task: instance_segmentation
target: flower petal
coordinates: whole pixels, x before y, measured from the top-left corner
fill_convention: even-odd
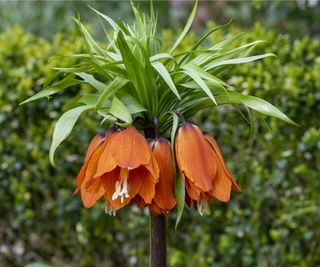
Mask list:
[[[107,149],[109,153],[119,167],[131,169],[135,169],[141,165],[150,164],[151,152],[147,142],[143,135],[138,132],[135,127],[129,126],[128,128],[122,131],[115,134],[111,139]]]
[[[191,180],[190,180],[186,178],[184,173],[182,173],[182,177],[184,181],[186,189],[187,194],[190,199],[195,201],[199,201],[200,199],[201,194],[201,190],[194,185]]]
[[[176,138],[175,148],[178,165],[181,172],[183,172],[187,179],[188,179],[202,191],[205,192],[209,192],[212,188],[212,184],[214,176],[215,176],[217,167],[211,146],[207,142],[202,133],[198,127],[190,123],[186,123],[179,128]]]
[[[153,197],[154,199],[155,191],[156,178],[144,167],[140,167],[136,169],[131,171],[131,173],[132,173],[130,177],[139,177],[141,180],[141,187],[138,194],[141,196],[146,204],[151,204]]]
[[[207,141],[209,142],[215,153],[215,155],[217,159],[220,164],[219,164],[222,168],[223,169],[219,171],[221,176],[223,172],[225,174],[223,175],[229,176],[227,177],[231,180],[232,186],[233,189],[239,192],[241,192],[241,188],[238,186],[233,177],[233,176],[227,168],[223,159],[223,157],[218,145],[214,138],[210,135],[211,134],[206,133],[204,135]]]
[[[73,193],[73,195],[77,194],[79,192],[81,184],[82,184],[87,166],[88,161],[98,146],[103,142],[104,138],[99,134],[95,136],[90,143],[87,151],[84,163],[81,168],[77,176],[76,181],[77,188],[76,189]]]
[[[92,179],[85,184],[81,186],[81,197],[83,204],[85,208],[89,208],[93,206],[97,201],[98,200],[104,195],[105,191],[101,183],[101,180],[99,179],[92,180],[94,179]]]
[[[89,159],[97,147],[101,144],[104,139],[103,135],[97,134],[92,140],[89,145],[86,155],[85,160],[85,162]]]
[[[174,195],[174,191],[175,175],[172,156],[169,142],[165,138],[161,138],[157,141],[153,142],[150,144],[153,148],[153,154],[157,162],[160,172],[159,177],[159,181],[156,185],[155,192],[154,201],[159,208],[165,210],[169,211],[169,210],[173,209],[176,204],[176,200]]]

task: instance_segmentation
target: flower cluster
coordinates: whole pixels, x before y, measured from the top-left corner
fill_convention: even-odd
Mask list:
[[[224,202],[229,201],[231,189],[241,190],[227,169],[218,146],[213,137],[207,133],[203,133],[196,125],[186,122],[179,127],[175,138],[174,157],[168,140],[162,136],[154,139],[147,139],[132,125],[124,129],[112,127],[108,130],[105,136],[95,135],[88,148],[84,163],[76,179],[77,187],[74,194],[80,191],[83,204],[86,208],[93,206],[100,198],[105,197],[105,212],[113,216],[119,209],[133,202],[142,208],[147,206],[153,214],[168,214],[176,205],[174,190],[176,175],[175,167],[177,162],[178,169],[186,189],[186,203],[190,206],[195,204],[201,215],[210,213],[208,203],[215,198]]]

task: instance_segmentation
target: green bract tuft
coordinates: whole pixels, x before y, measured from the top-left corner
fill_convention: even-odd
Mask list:
[[[101,116],[101,122],[112,121],[124,127],[135,121],[147,127],[153,124],[154,118],[157,118],[161,134],[169,132],[172,125],[173,117],[171,111],[176,109],[183,118],[188,119],[199,111],[205,108],[228,104],[243,105],[260,113],[278,118],[292,124],[296,124],[279,110],[269,103],[256,97],[242,94],[217,77],[232,66],[274,56],[272,53],[249,56],[255,46],[264,41],[258,40],[236,48],[228,49],[234,41],[243,35],[239,34],[207,48],[201,47],[205,39],[218,30],[229,25],[231,21],[225,25],[214,29],[205,34],[189,51],[175,52],[189,30],[196,13],[198,1],[196,1],[184,28],[178,38],[169,49],[165,49],[161,39],[156,34],[157,19],[151,5],[150,17],[143,13],[139,8],[132,4],[135,20],[134,25],[128,25],[120,19],[116,22],[106,15],[92,8],[95,13],[111,26],[111,31],[106,33],[107,43],[103,44],[95,41],[78,17],[74,19],[78,26],[87,47],[87,53],[70,55],[77,60],[77,64],[62,68],[56,68],[57,73],[51,78],[44,89],[22,103],[26,103],[44,97],[48,97],[77,84],[85,83],[92,87],[93,92],[82,96],[76,103],[76,107],[64,113],[55,126],[50,154],[50,159],[52,163],[54,153],[59,144],[69,135],[80,113],[86,110],[91,109]]]

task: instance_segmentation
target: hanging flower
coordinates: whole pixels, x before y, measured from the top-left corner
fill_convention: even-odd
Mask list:
[[[93,189],[95,190],[87,190],[87,184],[92,183],[94,175],[97,169],[98,159],[99,161],[100,156],[104,150],[108,141],[115,131],[116,129],[112,128],[108,130],[105,136],[99,134],[94,137],[89,145],[86,155],[84,163],[79,172],[77,176],[76,181],[77,187],[73,194],[74,195],[81,191],[81,197],[84,207],[88,208],[92,207],[96,202],[98,200],[105,194],[104,188],[100,186]]]
[[[155,194],[155,185],[158,181],[159,173],[158,165],[144,136],[137,131],[135,127],[130,126],[126,129],[115,133],[110,138],[99,157],[95,174],[93,180],[88,185],[87,190],[98,190],[94,188],[104,188],[105,194],[112,208],[116,211],[130,203],[136,196],[140,196],[145,204],[151,204],[153,198]]]
[[[196,201],[200,214],[208,213],[208,203],[214,198],[224,202],[229,201],[231,188],[232,187],[239,191],[240,189],[227,169],[225,165],[220,151],[214,139],[208,134],[203,135],[201,131],[197,126],[190,123],[184,123],[179,129],[176,137],[175,150],[177,161],[187,192],[187,201],[189,205]]]
[[[155,195],[150,207],[151,212],[157,215],[162,214],[167,214],[175,207],[176,203],[174,192],[175,174],[172,155],[171,151],[170,144],[167,139],[163,138],[158,138],[160,139],[150,141],[149,143],[152,149],[152,152],[158,164],[159,168],[159,181],[156,185],[155,191]]]

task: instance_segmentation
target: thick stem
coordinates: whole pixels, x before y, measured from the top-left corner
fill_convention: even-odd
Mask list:
[[[164,215],[154,215],[150,212],[151,227],[150,230],[150,243],[151,263],[151,267],[166,267],[167,257],[166,231],[166,219]],[[158,138],[158,133],[157,128],[149,128],[144,130],[145,136],[147,138]],[[157,122],[155,119],[155,123],[157,127]]]
[[[154,267],[166,267],[167,252],[166,245],[166,219],[164,215],[155,215],[151,214],[151,266]]]

